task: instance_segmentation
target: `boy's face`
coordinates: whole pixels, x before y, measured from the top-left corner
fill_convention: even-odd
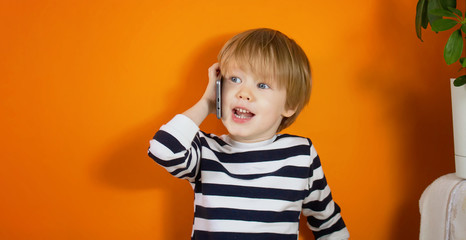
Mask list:
[[[286,98],[286,90],[277,86],[273,81],[265,81],[262,79],[258,79],[248,72],[241,71],[238,67],[232,66],[224,77],[223,81],[222,100],[222,120],[232,139],[241,142],[258,142],[272,138],[275,134],[283,118],[292,116],[296,112],[285,108]]]

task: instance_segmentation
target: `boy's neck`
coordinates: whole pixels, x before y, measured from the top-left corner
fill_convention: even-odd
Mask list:
[[[224,140],[232,146],[234,147],[243,148],[251,148],[263,146],[267,145],[275,141],[275,140],[277,136],[276,134],[269,138],[264,140],[260,139],[255,141],[254,140],[248,141],[235,140],[231,135],[227,135],[225,139]]]

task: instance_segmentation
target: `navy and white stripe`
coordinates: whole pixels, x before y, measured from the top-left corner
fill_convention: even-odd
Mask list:
[[[289,135],[278,135],[272,139],[263,142],[248,144],[235,142],[226,136],[219,137],[203,133],[190,119],[183,115],[178,115],[160,129],[151,141],[148,153],[155,161],[176,177],[188,180],[192,184],[195,194],[195,212],[192,239],[197,240],[262,239],[297,240],[300,213],[307,217],[308,225],[317,239],[347,239],[349,235],[341,216],[339,207],[333,200],[322,169],[319,158],[310,140],[305,138]]]

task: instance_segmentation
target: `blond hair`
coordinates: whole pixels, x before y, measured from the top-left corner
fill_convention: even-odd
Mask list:
[[[219,53],[218,58],[222,74],[226,74],[233,64],[244,70],[251,72],[262,81],[266,82],[275,81],[280,88],[285,87],[286,91],[286,100],[285,107],[289,110],[291,109],[296,110],[292,116],[283,118],[281,123],[277,130],[277,133],[289,126],[294,122],[301,111],[309,101],[311,89],[311,75],[309,62],[307,57],[303,50],[295,41],[279,31],[265,28],[247,30],[239,34],[227,41]]]

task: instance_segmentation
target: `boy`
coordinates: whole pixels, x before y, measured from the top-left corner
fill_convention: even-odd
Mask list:
[[[149,156],[175,176],[190,181],[195,193],[195,213],[191,240],[228,240],[232,239],[249,240],[297,240],[300,213],[307,217],[309,227],[313,232],[316,239],[347,239],[349,234],[340,214],[340,209],[333,200],[321,167],[319,158],[310,140],[306,138],[277,133],[291,124],[308,101],[310,96],[310,69],[307,57],[301,48],[291,39],[280,32],[269,29],[255,29],[238,34],[227,42],[219,53],[218,60],[208,71],[209,82],[204,94],[196,104],[161,127],[150,142]],[[215,112],[215,83],[216,79],[222,79],[222,121],[229,133],[220,137],[200,131],[198,127],[208,115]]]

